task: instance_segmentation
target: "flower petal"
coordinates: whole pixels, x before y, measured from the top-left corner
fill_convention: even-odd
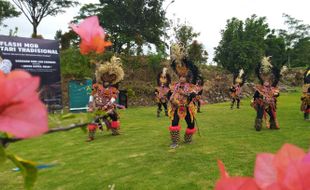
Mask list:
[[[289,144],[284,144],[281,148],[277,153],[274,158],[274,163],[273,163],[277,171],[277,176],[278,180],[282,181],[284,178],[287,168],[291,162],[298,161],[302,160],[305,155],[306,155],[303,149],[300,148],[296,146]]]
[[[90,43],[94,36],[98,35],[104,38],[105,34],[103,29],[99,24],[99,20],[97,16],[91,16],[82,21],[79,25],[72,24],[68,25],[80,36],[82,40],[84,40],[88,43]]]
[[[225,166],[221,160],[218,160],[217,163],[218,163],[218,167],[220,171],[221,178],[228,178],[229,176],[229,175],[226,170],[225,167]]]
[[[283,184],[282,186],[286,188],[286,189],[303,190],[309,190],[310,188],[310,163],[305,162],[301,161],[293,161],[295,162],[291,162],[287,168],[286,174],[284,179],[281,184]]]
[[[223,178],[218,181],[216,185],[215,190],[259,190],[259,188],[255,182],[256,181],[252,178],[246,177],[234,177],[232,178]]]
[[[19,138],[29,138],[33,137],[38,136],[48,131],[47,114],[46,108],[42,102],[38,99],[36,99],[31,101],[23,102],[11,106],[4,110],[0,115],[0,131],[6,132],[11,134]]]
[[[303,158],[303,162],[305,162],[310,163],[310,152]]]
[[[269,186],[277,181],[277,174],[276,169],[273,164],[274,156],[275,155],[267,153],[264,153],[257,155],[256,160],[254,175],[256,182],[259,186],[261,189],[265,188]]]
[[[10,80],[0,80],[0,90],[1,88],[0,95],[1,99],[0,100],[0,105],[3,105],[13,101],[15,102],[18,101],[22,101],[30,99],[34,96],[36,97],[37,92],[35,91],[38,89],[40,80],[39,77],[32,77],[30,78],[17,78]],[[10,73],[8,77],[12,77],[10,75]]]
[[[111,42],[106,42],[105,39],[105,32],[103,28],[99,25],[99,20],[97,16],[92,16],[87,18],[82,22],[78,25],[70,24],[70,27],[79,35],[81,39],[80,50],[81,54],[85,55],[92,51],[96,52],[98,54],[104,52],[105,48],[109,46],[111,46]]]
[[[7,77],[5,78],[10,79],[22,79],[31,78],[32,76],[31,74],[25,71],[21,70],[15,70],[11,72],[7,75]]]

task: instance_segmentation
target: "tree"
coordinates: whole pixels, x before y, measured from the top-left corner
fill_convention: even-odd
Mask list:
[[[5,0],[0,0],[0,27],[2,24],[3,20],[9,18],[19,16],[21,13],[17,11],[16,10],[14,6],[9,2]]]
[[[199,41],[196,40],[195,39],[189,47],[188,52],[189,59],[196,63],[200,64],[206,62],[208,58],[208,54],[206,50],[204,50],[203,44],[197,42]]]
[[[59,41],[61,46],[61,49],[64,50],[65,50],[71,47],[77,47],[79,42],[78,39],[78,35],[72,30],[69,31],[63,34],[61,30],[57,30],[54,39]]]
[[[283,16],[285,19],[284,24],[288,26],[288,28],[287,30],[281,29],[279,31],[280,36],[282,36],[285,40],[286,44],[288,48],[293,48],[293,47],[297,42],[298,44],[299,39],[303,39],[304,38],[309,37],[310,25],[306,24],[303,24],[303,21],[301,20],[296,19],[287,14],[284,13]]]
[[[265,55],[267,56],[271,56],[272,58],[272,64],[278,66],[276,67],[280,68],[285,64],[287,63],[287,53],[286,49],[285,40],[282,36],[279,36],[275,35],[275,31],[273,30],[267,37],[265,40],[265,46],[266,44],[265,51]]]
[[[192,43],[194,38],[198,37],[201,34],[194,32],[194,28],[186,23],[182,23],[184,24],[179,24],[175,27],[174,28],[175,36],[177,41],[182,43],[186,49],[187,48],[188,48],[191,43]]]
[[[287,25],[287,30],[281,29],[277,31],[279,31],[279,35],[284,38],[287,52],[287,60],[289,67],[304,66],[308,65],[309,63],[308,58],[307,60],[309,53],[309,45],[307,45],[309,40],[310,34],[310,25],[308,24],[303,24],[303,21],[301,20],[296,19],[287,14],[282,14],[285,19],[284,23]]]
[[[139,56],[142,52],[142,46],[146,44],[154,44],[158,48],[162,47],[163,42],[161,38],[165,33],[165,27],[167,24],[165,13],[162,7],[163,0],[134,0],[136,1],[128,0],[100,0],[100,4],[88,4],[83,6],[80,10],[79,14],[76,18],[76,20],[82,19],[88,16],[95,15],[99,17],[101,25],[106,29],[109,36],[109,40],[113,42],[112,51],[119,53],[123,52],[129,54],[131,48],[136,46],[137,51],[136,52]]]
[[[310,37],[305,38],[301,39],[294,45],[293,50],[291,53],[291,61],[290,65],[293,67],[309,67],[310,65]]]
[[[60,13],[64,13],[65,8],[68,8],[80,4],[76,1],[68,0],[12,0],[15,5],[19,8],[26,17],[33,27],[33,32],[32,37],[36,38],[38,36],[37,32],[37,28],[42,20],[44,18],[48,16],[55,16]]]
[[[265,36],[269,33],[269,29],[265,17],[257,17],[256,15],[252,15],[251,17],[246,19],[244,22],[236,18],[233,18],[227,21],[227,24],[225,30],[222,30],[222,39],[219,44],[215,49],[215,56],[214,61],[224,68],[233,73],[234,77],[237,77],[238,73],[241,68],[244,69],[246,75],[252,74],[255,69],[256,65],[259,63],[265,52],[265,44],[264,40]]]

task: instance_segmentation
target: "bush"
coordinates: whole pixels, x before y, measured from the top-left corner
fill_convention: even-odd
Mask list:
[[[93,66],[89,63],[90,61],[89,57],[81,55],[79,51],[79,49],[75,49],[72,48],[61,51],[60,62],[61,68],[61,72],[62,76],[66,78],[83,79],[88,78],[92,78],[94,69],[94,64]]]

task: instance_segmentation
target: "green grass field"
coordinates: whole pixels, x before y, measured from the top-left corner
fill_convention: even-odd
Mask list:
[[[225,164],[229,173],[233,176],[238,175],[246,176],[252,175],[256,154],[260,152],[276,152],[285,143],[291,143],[299,146],[306,150],[310,147],[310,122],[303,121],[303,116],[299,109],[299,92],[281,95],[278,101],[278,118],[281,130],[272,131],[265,128],[260,132],[256,132],[253,127],[255,112],[249,105],[249,100],[243,100],[240,110],[229,110],[229,103],[216,104],[204,106],[197,118],[200,130],[201,136],[195,135],[193,144],[189,145],[182,144],[178,149],[172,151],[169,147],[170,141],[168,129],[170,122],[166,117],[156,118],[156,107],[130,108],[121,112],[122,135],[114,137],[107,132],[97,134],[96,140],[90,143],[85,142],[87,135],[79,129],[47,135],[38,138],[11,144],[7,150],[15,153],[23,158],[35,161],[39,164],[56,164],[53,168],[41,169],[34,189],[39,190],[99,190],[110,189],[108,185],[114,185],[116,190],[178,189],[213,189],[215,183],[219,176],[217,165],[217,159],[221,159]],[[17,190],[23,188],[23,181],[20,173],[11,171],[15,166],[8,161],[0,167],[0,190]],[[51,116],[51,125],[56,125],[58,121]],[[78,120],[85,118],[87,114],[80,114]],[[182,121],[182,137],[186,126]]]

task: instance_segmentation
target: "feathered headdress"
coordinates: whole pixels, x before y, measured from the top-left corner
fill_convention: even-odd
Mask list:
[[[171,48],[170,49],[170,54],[171,60],[181,61],[185,56],[186,58],[186,49],[182,43],[175,43],[177,44],[172,44]]]
[[[179,76],[186,76],[189,70],[189,68],[185,65],[183,60],[186,58],[186,51],[184,46],[180,43],[178,44],[173,44],[171,47],[170,52],[170,56],[173,63],[175,63],[175,65],[174,69],[178,75]]]
[[[245,81],[245,73],[243,69],[240,69],[239,72],[240,73],[236,76],[234,81],[236,81],[234,82],[240,84],[238,85],[243,85]]]
[[[164,67],[162,71],[157,75],[157,85],[159,86],[163,84],[167,86],[171,83],[171,76],[167,73],[168,69],[169,68]]]
[[[280,72],[281,76],[285,75],[288,71],[288,67],[286,66],[284,66],[282,67]]]
[[[264,76],[269,75],[272,82],[272,84],[271,85],[275,87],[278,83],[280,79],[281,75],[281,70],[277,67],[273,65],[272,64],[271,60],[271,56],[267,57],[263,57],[261,61],[256,69],[256,73],[262,85],[264,82],[264,81],[262,77],[264,74]]]
[[[195,84],[196,84],[197,78],[199,74],[199,71],[196,65],[194,65],[191,61],[187,59],[186,54],[185,48],[181,45],[183,44],[175,44],[171,46],[171,59],[172,63],[171,66],[175,73],[180,77],[186,77],[188,82]]]
[[[261,63],[261,68],[260,72],[265,74],[269,74],[271,70],[273,67],[273,65],[271,63],[270,57],[271,59],[270,55],[269,57],[263,57]]]
[[[310,84],[310,68],[309,66],[304,74],[304,84]]]
[[[122,66],[121,59],[114,56],[110,59],[110,61],[99,65],[96,70],[96,74],[95,72],[97,82],[102,83],[106,81],[102,81],[102,76],[105,75],[106,75],[108,79],[109,77],[108,82],[111,82],[112,84],[116,84],[123,80],[124,76],[124,72]]]

